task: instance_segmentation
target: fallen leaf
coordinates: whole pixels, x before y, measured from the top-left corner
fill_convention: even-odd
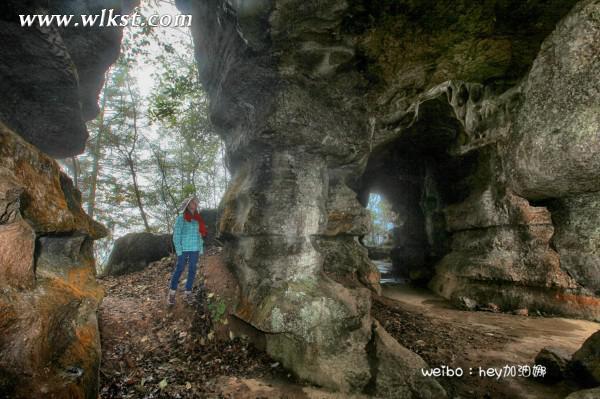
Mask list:
[[[159,387],[161,390],[166,388],[168,384],[166,377],[165,379],[161,380],[159,383]]]

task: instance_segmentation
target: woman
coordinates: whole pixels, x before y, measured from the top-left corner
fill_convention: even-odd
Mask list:
[[[181,205],[180,210],[184,212],[178,215],[175,223],[173,235],[173,240],[177,257],[177,263],[171,279],[168,300],[169,305],[175,305],[176,292],[180,277],[183,272],[186,263],[188,263],[188,275],[185,290],[185,297],[188,302],[191,300],[192,289],[196,272],[196,267],[199,255],[203,254],[203,239],[207,234],[206,226],[201,216],[197,210],[198,202],[197,198],[192,196],[186,199]]]

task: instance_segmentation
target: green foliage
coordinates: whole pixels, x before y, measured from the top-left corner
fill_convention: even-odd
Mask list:
[[[211,315],[211,320],[215,323],[223,322],[227,306],[223,300],[215,297],[208,300],[207,307]]]
[[[188,197],[196,194],[196,190],[194,186],[192,184],[188,184],[184,186],[182,190],[182,196],[186,198]]]
[[[384,243],[390,233],[391,228],[397,223],[397,217],[390,204],[381,194],[371,193],[367,207],[371,215],[372,224],[370,233],[365,240],[368,245],[380,245]]]
[[[101,111],[98,117],[87,124],[90,135],[86,152],[79,157],[80,172],[78,182],[83,196],[84,208],[109,229],[111,237],[97,242],[97,258],[105,260],[112,246],[113,239],[132,231],[171,232],[180,200],[192,194],[198,196],[201,208],[216,208],[226,187],[228,179],[222,142],[214,132],[208,116],[208,101],[199,80],[190,33],[172,28],[130,28],[125,29],[120,58],[106,74],[105,84],[99,99]],[[148,82],[139,72],[144,65],[152,65],[153,88],[140,87],[136,78]],[[158,2],[150,3],[146,1],[143,8],[138,10],[141,15],[160,13],[156,8]]]

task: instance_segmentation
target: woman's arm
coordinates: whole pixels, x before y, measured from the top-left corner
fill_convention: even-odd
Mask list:
[[[177,216],[173,232],[173,240],[177,256],[180,256],[182,253],[182,237],[183,219],[181,216]]]

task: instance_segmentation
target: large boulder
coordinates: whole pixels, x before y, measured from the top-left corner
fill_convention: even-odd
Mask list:
[[[535,356],[535,364],[536,364],[546,367],[546,373],[543,378],[544,383],[555,383],[563,379],[571,358],[571,354],[559,348],[545,347]]]
[[[139,233],[130,233],[116,240],[107,263],[103,269],[102,275],[120,275],[144,269],[150,263],[161,259],[175,252],[172,240],[172,235],[168,234],[156,234],[144,232]]]
[[[580,349],[573,354],[572,359],[572,368],[576,378],[587,386],[593,386],[600,385],[600,331],[597,331],[585,341]]]

